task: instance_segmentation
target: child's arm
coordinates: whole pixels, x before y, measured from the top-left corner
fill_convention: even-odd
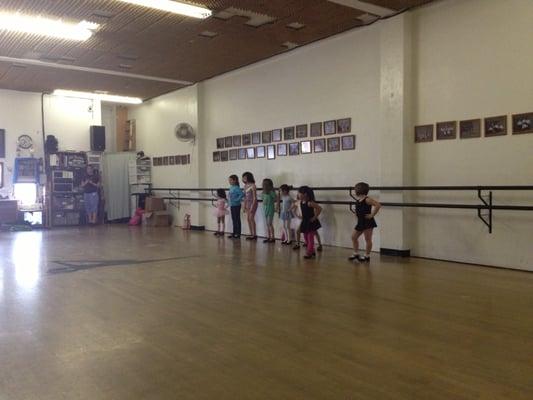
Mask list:
[[[379,202],[369,197],[367,197],[366,200],[366,202],[372,206],[372,213],[365,216],[367,219],[371,219],[375,217],[379,211],[382,206]]]
[[[315,221],[316,221],[321,213],[322,211],[322,207],[320,207],[317,203],[313,202],[309,202],[309,206],[314,209],[314,217],[310,220]]]

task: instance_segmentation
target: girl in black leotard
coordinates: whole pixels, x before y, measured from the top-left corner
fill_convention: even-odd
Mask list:
[[[314,258],[316,255],[314,245],[314,238],[317,231],[321,226],[320,222],[318,218],[321,213],[322,208],[316,203],[313,190],[307,186],[303,186],[299,188],[299,193],[301,197],[301,202],[300,206],[302,215],[302,221],[300,226],[300,230],[304,235],[305,241],[307,246],[306,249],[306,255],[303,257],[307,259]]]
[[[372,198],[368,197],[368,193],[370,189],[368,183],[361,182],[355,185],[356,199],[356,215],[358,220],[352,235],[352,240],[354,251],[353,255],[349,257],[349,260],[355,260],[367,262],[370,260],[370,253],[372,249],[372,236],[373,230],[377,225],[374,218],[381,208],[381,204]],[[363,234],[366,242],[366,249],[365,256],[359,256],[359,244],[358,239]]]

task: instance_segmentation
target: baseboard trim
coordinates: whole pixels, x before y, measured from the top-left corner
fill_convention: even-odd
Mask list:
[[[410,250],[400,250],[396,249],[380,248],[380,254],[383,255],[399,257],[403,257],[405,258],[410,257]]]

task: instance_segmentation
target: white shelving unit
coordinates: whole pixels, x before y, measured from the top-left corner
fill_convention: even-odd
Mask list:
[[[151,185],[152,181],[152,163],[151,159],[138,159],[129,161],[129,177],[130,193],[138,193],[142,192]],[[131,201],[131,209],[136,211],[138,196],[132,196]]]

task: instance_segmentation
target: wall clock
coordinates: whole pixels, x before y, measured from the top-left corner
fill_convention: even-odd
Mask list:
[[[31,137],[28,135],[21,135],[20,137],[19,135],[17,142],[19,147],[26,150],[26,149],[30,149],[33,145],[33,141]]]

